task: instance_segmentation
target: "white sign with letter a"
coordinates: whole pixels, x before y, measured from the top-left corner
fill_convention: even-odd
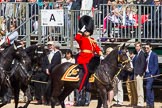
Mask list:
[[[64,26],[64,13],[63,9],[51,9],[53,10],[43,9],[45,10],[41,10],[41,26]]]

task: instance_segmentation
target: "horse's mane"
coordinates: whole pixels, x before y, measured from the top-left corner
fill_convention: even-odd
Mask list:
[[[112,79],[115,75],[119,68],[117,67],[118,53],[118,48],[120,47],[115,47],[113,51],[111,51],[109,55],[108,54],[102,62],[101,65],[99,65],[95,73],[97,77],[101,80],[106,84],[107,84],[106,89],[108,90],[113,87],[109,87],[111,86],[111,81]]]
[[[90,73],[92,72],[93,74],[99,65],[100,63],[100,57],[96,55],[90,60],[90,61],[88,65],[88,69]]]
[[[0,53],[0,56],[5,57],[7,56],[8,57],[7,55],[9,54],[9,50],[10,52],[13,47],[13,45],[12,45],[8,47]]]
[[[25,49],[25,52],[28,54],[34,53],[32,52],[34,51],[37,49],[37,45],[32,45],[28,47]]]

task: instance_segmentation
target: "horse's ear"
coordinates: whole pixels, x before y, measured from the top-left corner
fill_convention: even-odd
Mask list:
[[[38,48],[44,45],[42,43],[38,43],[35,45],[39,47]]]
[[[125,49],[125,42],[120,48],[120,50],[123,49]]]
[[[129,47],[130,43],[129,43],[125,46],[128,47]]]
[[[15,50],[17,50],[17,48],[15,44],[15,40],[13,44]]]
[[[129,47],[130,43],[125,45],[125,49],[127,49]]]

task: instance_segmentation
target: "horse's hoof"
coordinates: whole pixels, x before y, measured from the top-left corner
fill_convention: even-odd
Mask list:
[[[89,106],[89,103],[87,102],[86,101],[85,106]]]

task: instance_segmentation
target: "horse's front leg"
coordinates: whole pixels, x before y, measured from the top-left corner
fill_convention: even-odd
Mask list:
[[[26,93],[27,99],[28,99],[24,106],[22,107],[18,107],[21,108],[27,108],[31,101],[32,101],[32,97],[30,87],[30,86],[29,84],[26,90],[27,91],[23,90],[23,92]]]
[[[1,87],[0,91],[1,89],[0,93],[1,92],[2,95],[3,93],[2,98],[2,103],[0,104],[0,108],[7,104],[8,103],[10,103],[11,102],[12,92],[10,85],[9,87],[5,85],[2,84]]]
[[[70,87],[64,87],[64,89],[58,98],[60,102],[62,108],[66,108],[65,107],[64,101],[65,99],[74,89]]]
[[[11,95],[10,91],[7,91],[6,93],[6,90],[2,98],[2,103],[0,104],[0,108],[2,107],[11,101]]]
[[[7,104],[8,103],[7,99],[8,101],[6,94],[2,97],[2,103],[0,104],[0,108]]]
[[[100,93],[99,91],[103,105],[103,108],[108,108],[107,101],[107,90],[104,88],[101,89],[100,87]]]
[[[100,96],[98,98],[97,107],[95,108],[101,108],[102,104],[102,100]]]
[[[19,96],[20,88],[15,86],[14,89],[14,96],[15,108],[19,108],[18,107]]]
[[[56,102],[56,98],[52,96],[51,99],[51,108],[55,108]]]

